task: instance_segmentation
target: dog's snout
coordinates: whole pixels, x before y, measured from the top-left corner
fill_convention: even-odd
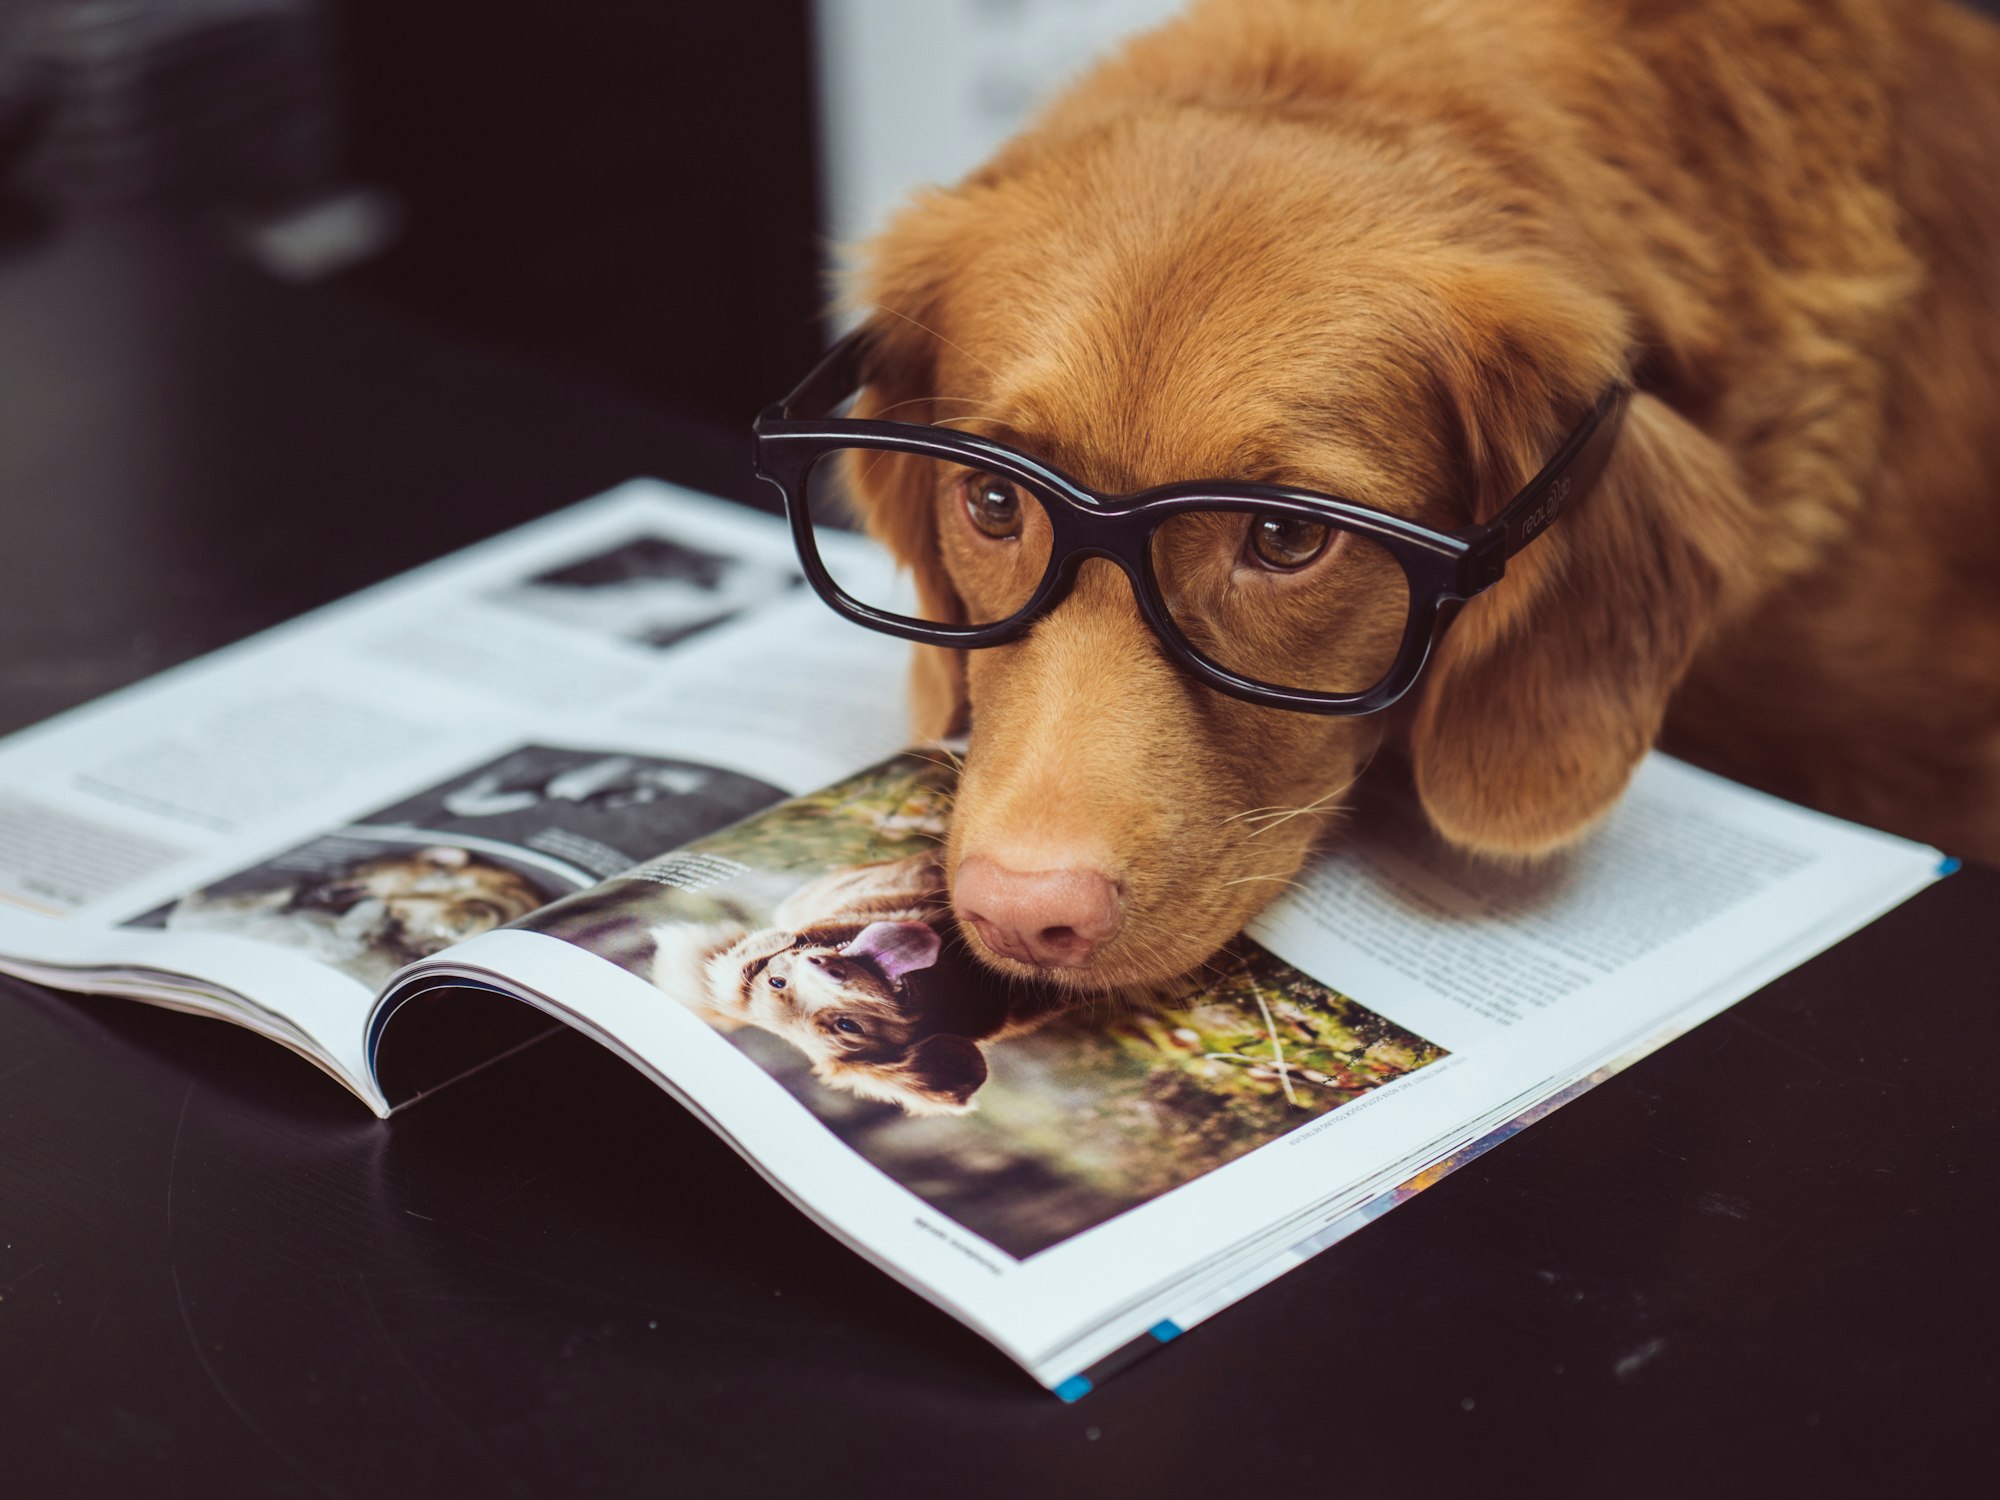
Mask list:
[[[1122,902],[1116,884],[1098,871],[1075,867],[1021,873],[983,855],[970,855],[960,864],[953,894],[958,912],[990,949],[1005,957],[1044,968],[1080,967],[1088,963],[1096,948],[1115,933],[1122,919]]]

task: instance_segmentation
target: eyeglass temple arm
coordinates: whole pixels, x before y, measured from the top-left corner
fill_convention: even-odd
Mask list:
[[[1496,580],[1505,560],[1519,552],[1597,484],[1613,451],[1631,395],[1630,387],[1620,382],[1610,387],[1539,473],[1480,530],[1487,536],[1502,539],[1496,555],[1480,549],[1492,558],[1493,570],[1480,586]],[[866,331],[858,329],[837,341],[780,404],[775,414],[786,420],[810,419],[828,415],[861,386],[868,341]]]
[[[809,419],[829,415],[861,386],[864,361],[868,343],[865,330],[856,330],[837,341],[780,404],[776,414],[786,420]]]
[[[1483,529],[1488,534],[1504,537],[1498,560],[1510,558],[1538,536],[1595,486],[1609,462],[1631,395],[1630,387],[1621,382],[1610,387],[1546,465]]]

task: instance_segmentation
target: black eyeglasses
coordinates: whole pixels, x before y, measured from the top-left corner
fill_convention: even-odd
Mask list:
[[[1101,494],[1029,455],[977,434],[928,425],[835,416],[863,384],[866,337],[858,332],[837,344],[786,399],[764,411],[755,422],[757,473],[782,492],[803,570],[818,594],[842,616],[891,635],[941,647],[976,649],[1015,641],[1067,596],[1085,559],[1105,558],[1127,574],[1143,616],[1174,659],[1206,685],[1255,703],[1326,715],[1361,715],[1388,708],[1413,686],[1440,635],[1462,604],[1497,582],[1510,559],[1593,487],[1608,462],[1630,394],[1623,384],[1610,387],[1542,469],[1489,523],[1440,531],[1345,499],[1287,487],[1221,481],[1173,484],[1124,495]],[[895,466],[891,482],[917,484],[934,503],[936,561],[952,579],[954,598],[936,599],[849,545],[821,542],[828,532],[850,533],[858,520],[852,492],[877,465]]]

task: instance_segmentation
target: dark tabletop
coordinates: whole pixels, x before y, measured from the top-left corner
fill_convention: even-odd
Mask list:
[[[0,1494],[541,1495],[559,1493],[862,1495],[1510,1493],[1908,1493],[1964,1464],[1976,1479],[1999,1396],[1993,1270],[1999,1229],[2000,871],[1962,872],[1068,1408],[987,1345],[832,1241],[639,1074],[575,1036],[559,1037],[383,1126],[298,1058],[224,1025],[0,981]],[[742,443],[569,373],[456,342],[334,294],[275,287],[154,230],[106,225],[0,253],[0,730],[17,727],[640,472],[744,492]]]

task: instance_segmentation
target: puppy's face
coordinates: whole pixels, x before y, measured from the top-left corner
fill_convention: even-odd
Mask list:
[[[1022,448],[1106,493],[1205,478],[1319,489],[1447,529],[1485,518],[1523,482],[1625,363],[1625,315],[1526,218],[1496,212],[1418,148],[1347,150],[1297,123],[1186,109],[1028,139],[955,193],[919,201],[873,246],[866,287],[877,343],[861,411],[979,431]],[[1192,970],[1286,884],[1385,738],[1408,748],[1432,820],[1456,842],[1518,855],[1562,843],[1608,806],[1653,735],[1717,569],[1658,523],[1638,531],[1623,510],[1638,481],[1629,449],[1652,447],[1661,469],[1700,470],[1672,416],[1642,396],[1602,493],[1516,560],[1502,586],[1467,608],[1414,701],[1387,715],[1332,719],[1248,705],[1197,685],[1164,654],[1114,565],[1087,560],[1066,600],[1017,644],[966,653],[921,652],[915,680],[919,729],[939,733],[969,717],[971,740],[948,846],[955,906],[976,951],[995,968],[1094,990],[1144,985]],[[1253,677],[1354,691],[1401,634],[1408,586],[1383,554],[1335,543],[1290,570],[1259,567],[1252,520],[1171,526],[1154,543],[1161,586],[1196,642]],[[932,616],[990,621],[1018,606],[1049,554],[1045,523],[991,477],[907,456],[854,466],[849,485],[872,529],[909,563]],[[1578,587],[1589,567],[1630,579],[1623,598]],[[1636,639],[1620,614],[1651,611]],[[1715,551],[1741,540],[1717,522]]]
[[[855,935],[849,928],[834,936],[818,930],[769,934],[762,943],[747,940],[710,959],[711,992],[737,1017],[785,1039],[807,1056],[821,1082],[862,1096],[895,1103],[911,1114],[963,1113],[988,1074],[983,1052],[972,1040],[941,1029],[922,986],[941,949],[941,937],[927,923],[899,921],[872,923]]]
[[[754,974],[746,975],[747,1013],[756,1024],[784,1035],[815,1061],[893,1056],[907,1050],[919,1026],[905,984],[886,977],[878,967],[862,958],[844,955],[838,946],[807,943],[772,955]]]

